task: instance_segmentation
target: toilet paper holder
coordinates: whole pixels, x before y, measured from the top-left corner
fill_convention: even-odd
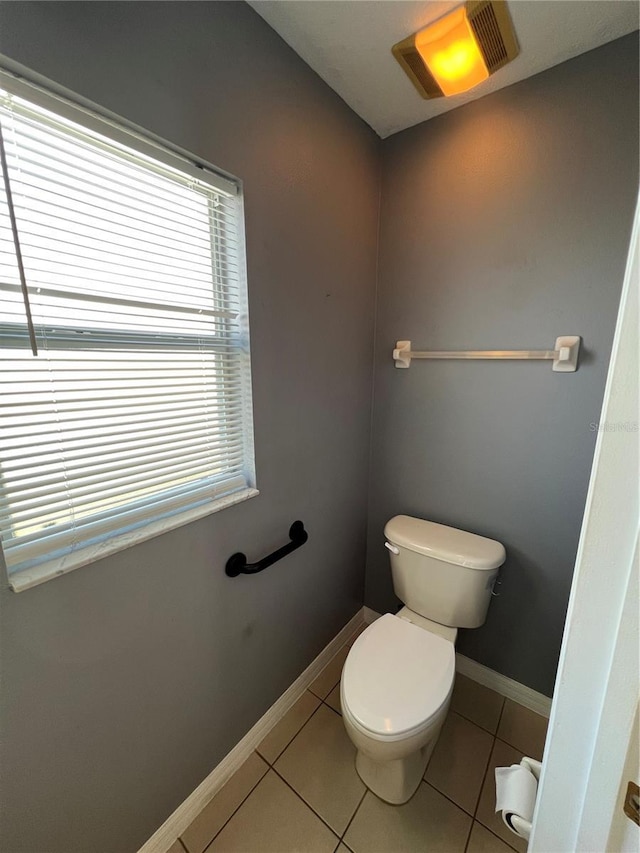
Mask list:
[[[504,809],[502,812],[503,821],[515,834],[529,841],[531,833],[532,825],[531,821],[513,812]],[[530,771],[538,785],[542,766],[541,762],[526,756],[520,760],[520,765]]]

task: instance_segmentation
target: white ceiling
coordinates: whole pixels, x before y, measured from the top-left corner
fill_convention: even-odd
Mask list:
[[[470,92],[455,97],[423,100],[391,54],[391,46],[460,4],[460,0],[247,0],[250,4],[330,87],[383,138],[537,73],[638,29],[640,4],[635,0],[508,0],[521,51],[515,60]]]

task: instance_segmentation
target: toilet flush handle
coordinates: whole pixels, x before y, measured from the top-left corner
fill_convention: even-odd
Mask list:
[[[389,551],[395,555],[399,555],[399,548],[398,548],[387,541],[385,541],[385,546]]]

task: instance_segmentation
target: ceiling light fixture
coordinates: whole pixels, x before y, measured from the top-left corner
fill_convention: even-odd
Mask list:
[[[464,93],[476,86],[514,58],[519,51],[509,13],[503,0],[469,0],[466,4],[457,8],[428,26],[395,45],[391,50],[424,99]]]

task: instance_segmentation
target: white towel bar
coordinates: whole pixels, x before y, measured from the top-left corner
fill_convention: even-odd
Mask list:
[[[411,341],[397,341],[396,346],[393,351],[393,357],[396,368],[409,368],[413,359],[465,359],[469,360],[490,359],[515,360],[553,360],[553,370],[557,372],[576,372],[581,340],[580,336],[561,336],[556,339],[555,350],[537,350],[447,351],[411,351]]]

